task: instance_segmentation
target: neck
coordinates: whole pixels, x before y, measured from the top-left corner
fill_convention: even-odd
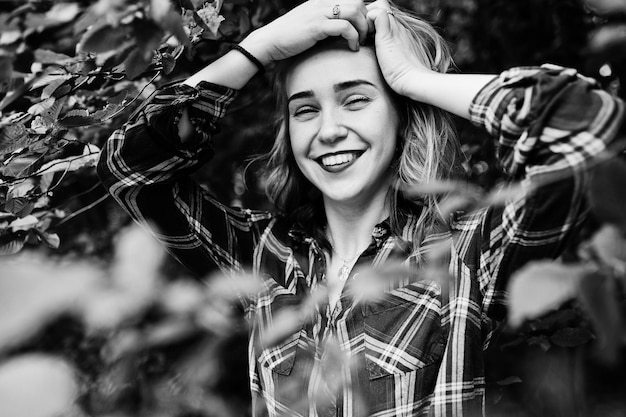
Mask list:
[[[333,248],[337,255],[344,259],[348,259],[357,255],[361,252],[369,245],[373,228],[388,216],[389,210],[386,197],[385,195],[381,195],[365,204],[356,204],[342,203],[324,200],[324,205],[328,226],[328,232]]]

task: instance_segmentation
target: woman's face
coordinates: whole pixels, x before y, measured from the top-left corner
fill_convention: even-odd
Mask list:
[[[391,183],[390,166],[395,153],[399,122],[399,118],[379,69],[374,52],[369,48],[362,47],[358,52],[340,49],[329,49],[314,53],[298,62],[290,71],[286,79],[286,90],[288,99],[289,137],[296,162],[305,177],[323,193],[325,201],[365,204],[378,197],[385,197]]]

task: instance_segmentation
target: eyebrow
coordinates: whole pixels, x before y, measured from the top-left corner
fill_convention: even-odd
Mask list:
[[[345,90],[362,85],[367,85],[372,87],[377,88],[374,84],[366,80],[357,79],[355,80],[344,81],[334,85],[333,88],[334,92],[339,92]],[[307,90],[295,93],[288,98],[288,103],[294,100],[304,98],[309,98],[314,96],[313,90]]]

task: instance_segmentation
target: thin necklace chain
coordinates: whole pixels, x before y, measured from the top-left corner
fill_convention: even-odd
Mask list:
[[[342,263],[338,273],[340,282],[344,282],[348,280],[352,268],[359,255],[358,251],[353,257],[347,259],[341,256],[335,248],[332,241],[332,237],[331,237],[327,226],[325,230],[326,237],[330,245],[332,253],[336,254]]]

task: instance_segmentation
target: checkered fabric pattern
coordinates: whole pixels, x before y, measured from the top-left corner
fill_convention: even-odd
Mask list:
[[[429,233],[423,242],[411,242],[418,213],[408,217],[399,236],[392,233],[385,221],[374,229],[370,247],[360,256],[355,269],[398,262],[415,274],[390,283],[381,299],[366,301],[353,292],[356,280],[349,280],[334,310],[322,302],[298,330],[269,346],[262,341],[282,310],[300,306],[311,292],[325,285],[325,259],[319,243],[275,213],[232,209],[215,200],[187,176],[210,158],[214,148],[210,138],[236,91],[205,82],[194,88],[178,84],[159,90],[124,127],[114,133],[102,151],[98,172],[109,193],[140,223],[148,225],[168,250],[199,277],[216,267],[228,274],[251,270],[263,278],[263,291],[243,301],[250,326],[249,364],[254,416],[471,416],[484,414],[485,385],[483,352],[492,333],[506,316],[505,289],[510,274],[532,259],[557,257],[584,217],[586,172],[589,162],[604,153],[609,146],[624,147],[615,139],[623,118],[624,104],[570,69],[547,66],[539,68],[516,68],[503,73],[483,88],[471,104],[471,121],[484,129],[498,142],[498,159],[510,176],[534,190],[503,205],[453,216],[447,229]],[[449,242],[447,282],[424,273],[429,252],[440,242]],[[190,145],[180,145],[176,126],[183,107],[187,109],[197,134]],[[336,353],[324,348],[332,340]],[[337,352],[350,360],[337,362]]]

